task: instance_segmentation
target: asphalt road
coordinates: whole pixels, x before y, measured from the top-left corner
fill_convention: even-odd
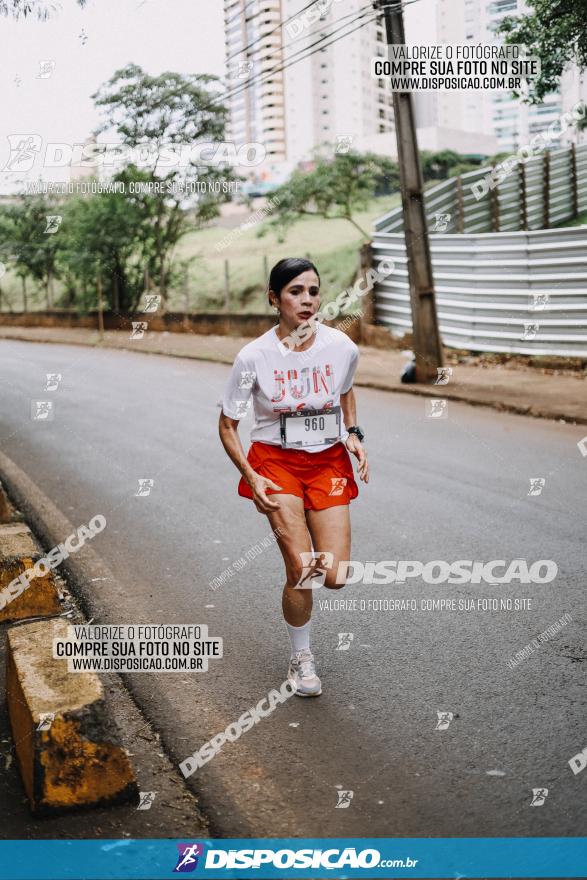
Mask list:
[[[292,697],[189,779],[217,836],[484,836],[583,835],[585,830],[587,770],[574,776],[567,761],[587,746],[585,723],[585,509],[587,461],[576,448],[586,429],[450,402],[447,419],[428,419],[424,398],[358,389],[359,422],[366,430],[373,477],[352,506],[354,560],[555,560],[559,574],[550,584],[466,584],[351,585],[340,591],[316,590],[313,642],[325,693],[314,701]],[[76,527],[101,512],[109,524],[91,544],[116,578],[89,583],[86,596],[104,608],[103,623],[203,623],[224,640],[224,659],[211,662],[208,673],[136,674],[125,679],[176,764],[196,750],[285,680],[289,649],[280,609],[283,574],[280,553],[273,544],[214,592],[208,583],[269,533],[268,521],[235,492],[238,478],[217,437],[218,403],[229,367],[131,352],[2,341],[0,345],[0,447]],[[492,599],[530,599],[529,610],[420,611],[421,599]],[[320,601],[340,599],[417,599],[418,611],[319,609]],[[573,620],[513,670],[506,661],[565,613]],[[55,419],[45,422],[30,419],[31,399],[55,401]],[[530,807],[533,787],[550,789],[543,807]],[[46,373],[62,373],[59,391],[45,392]],[[350,650],[337,650],[338,632],[353,632]],[[447,730],[436,730],[439,710],[455,715]],[[148,497],[136,497],[139,479],[155,480]],[[541,495],[528,496],[531,477],[546,479]],[[350,807],[337,809],[337,791],[353,791]],[[249,419],[240,428],[248,439]]]

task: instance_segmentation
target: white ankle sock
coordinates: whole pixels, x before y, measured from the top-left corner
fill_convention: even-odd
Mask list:
[[[310,650],[310,632],[311,618],[307,623],[299,627],[294,626],[285,621],[286,626],[290,637],[291,647],[291,653],[292,657],[296,653],[305,649]]]

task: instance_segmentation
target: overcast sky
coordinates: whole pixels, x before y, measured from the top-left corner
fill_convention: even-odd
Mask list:
[[[166,70],[182,73],[210,73],[223,76],[224,70],[223,0],[89,0],[85,9],[80,9],[74,0],[60,0],[60,9],[45,23],[32,18],[16,22],[0,17],[0,170],[10,156],[8,134],[38,133],[45,142],[83,143],[100,119],[89,96],[118,69],[132,62],[154,75]],[[42,59],[55,61],[54,71],[48,79],[37,79]],[[0,173],[0,192],[12,191],[4,174]],[[68,179],[68,174],[46,173],[46,179]]]

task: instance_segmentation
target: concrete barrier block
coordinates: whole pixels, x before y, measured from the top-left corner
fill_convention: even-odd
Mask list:
[[[30,530],[23,522],[0,523],[0,590],[4,589],[16,578],[28,569],[32,568],[44,555],[38,546]],[[0,600],[0,622],[13,621],[31,617],[56,615],[62,610],[53,572],[49,572],[46,576],[32,579],[28,587],[19,595],[6,603]]]
[[[131,800],[138,803],[138,787],[128,755],[120,743],[119,732],[109,712],[100,678],[94,672],[69,673],[66,659],[53,659],[53,639],[67,636],[67,622],[61,618],[10,627],[7,637],[7,702],[17,758],[26,792],[33,812],[37,814],[47,814],[82,807],[97,806]],[[39,730],[43,717],[51,720],[48,728]]]

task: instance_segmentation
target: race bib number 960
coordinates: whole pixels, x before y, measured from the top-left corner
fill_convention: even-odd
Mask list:
[[[300,448],[319,445],[336,443],[340,439],[341,433],[340,427],[341,421],[341,415],[340,406],[327,409],[319,410],[304,410],[288,413],[282,413],[280,417],[281,441],[282,448]]]

